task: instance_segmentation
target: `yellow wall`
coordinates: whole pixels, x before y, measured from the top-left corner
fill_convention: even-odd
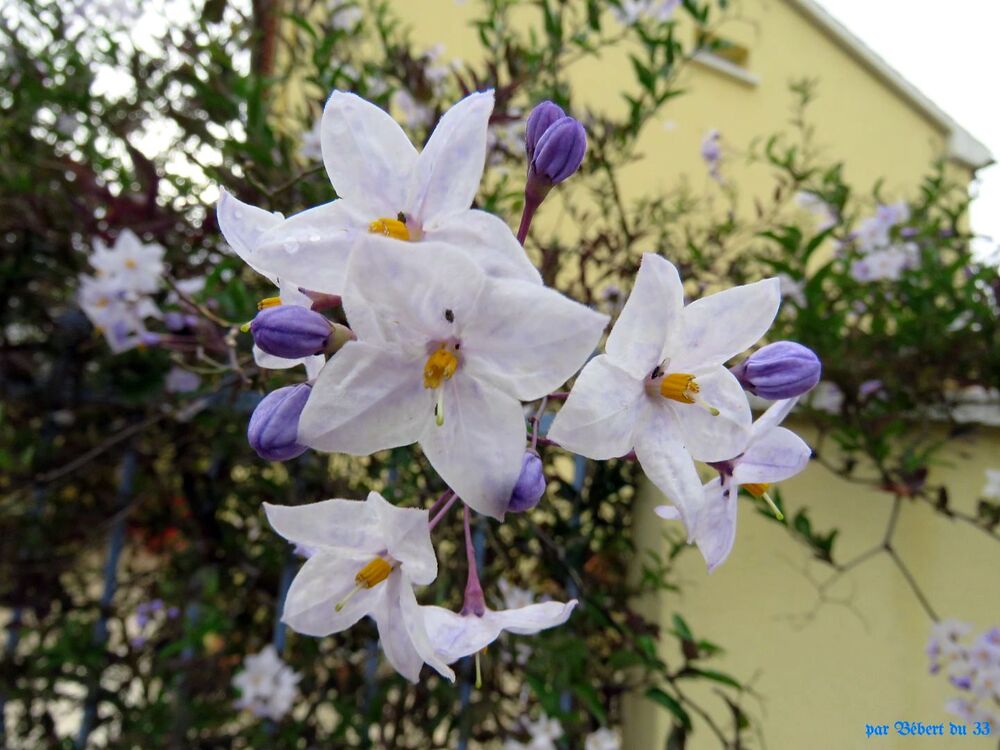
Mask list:
[[[679,84],[688,92],[669,103],[662,118],[648,125],[641,138],[640,149],[648,158],[628,171],[624,185],[627,194],[636,195],[675,186],[682,177],[689,177],[691,186],[713,188],[699,155],[700,140],[711,127],[722,131],[730,162],[725,170],[749,196],[756,191],[772,191],[773,183],[765,169],[747,170],[742,159],[752,140],[784,127],[792,110],[788,82],[805,77],[819,79],[819,98],[811,108],[811,120],[816,124],[816,139],[832,157],[847,159],[847,180],[865,192],[876,180],[885,176],[888,198],[915,184],[932,160],[942,155],[946,138],[943,131],[876,77],[784,0],[746,0],[736,3],[735,15],[720,28],[718,33],[751,49],[748,70],[760,80],[754,86],[695,62],[682,73]],[[477,0],[458,5],[452,0],[422,0],[395,4],[412,29],[419,45],[445,44],[445,59],[459,58],[473,63],[479,59],[478,42],[468,24],[477,13]],[[601,58],[579,61],[570,72],[578,104],[620,113],[626,111],[621,95],[626,84],[635,85],[626,47],[605,52]],[[695,31],[686,23],[680,37],[689,45]],[[521,14],[524,20],[538,21],[534,12]],[[609,17],[606,22],[612,31],[616,23]]]
[[[993,743],[969,736],[959,745],[949,738],[865,737],[865,725],[906,720],[930,723],[961,721],[943,711],[945,702],[958,694],[941,675],[929,676],[924,651],[931,622],[893,563],[884,553],[855,568],[826,591],[832,601],[819,606],[817,583],[830,576],[830,568],[816,561],[777,524],[759,515],[742,497],[736,545],[729,560],[709,576],[697,551],[682,556],[679,574],[684,583],[681,596],[668,595],[657,603],[666,623],[672,611],[682,611],[696,635],[723,645],[728,652],[715,666],[744,680],[752,679],[764,705],[748,699],[744,706],[761,725],[768,748],[908,748],[995,747],[1000,727],[994,727]],[[974,527],[943,518],[924,505],[905,504],[893,543],[941,617],[969,621],[980,631],[1000,623],[1000,560],[996,542]],[[844,562],[880,543],[890,513],[892,497],[840,479],[817,464],[780,487],[789,511],[808,506],[815,529],[841,528],[834,559]],[[928,479],[949,486],[954,509],[973,514],[986,469],[1000,467],[1000,431],[993,429],[955,443]],[[669,728],[669,715],[640,699],[627,704],[625,750],[661,748]],[[645,535],[640,544],[662,549],[660,530],[653,523],[636,525]],[[689,747],[695,750],[719,746],[702,724]],[[640,514],[649,514],[662,499],[648,488],[640,494]],[[708,690],[688,691],[706,706],[716,706],[717,698]],[[664,657],[677,660],[670,644],[664,644]],[[791,424],[809,442],[810,432]],[[714,710],[717,720],[725,722],[725,714]]]

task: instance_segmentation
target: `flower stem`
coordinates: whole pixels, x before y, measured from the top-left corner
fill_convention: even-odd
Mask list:
[[[539,198],[526,194],[525,198],[525,202],[517,235],[519,243],[523,245],[529,232],[530,226],[536,211],[543,201]]]
[[[446,502],[437,515],[430,519],[429,524],[429,530],[433,530],[435,527],[444,517],[458,498],[459,497],[453,494]]]
[[[471,513],[467,505],[464,509],[464,525],[465,541],[468,569],[468,575],[462,614],[474,614],[481,617],[485,612],[485,600],[478,574],[478,566],[476,560],[476,551],[472,538],[470,521]]]

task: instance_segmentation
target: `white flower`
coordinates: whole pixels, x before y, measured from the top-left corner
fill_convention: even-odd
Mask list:
[[[986,481],[981,492],[982,498],[994,500],[1000,500],[1000,469],[988,469],[985,471]]]
[[[510,609],[514,609],[524,607],[534,603],[534,598],[532,593],[528,590],[517,586],[504,577],[498,579],[497,583],[502,595],[505,608]]]
[[[144,244],[131,230],[125,229],[118,236],[113,246],[109,248],[102,240],[96,239],[94,243],[94,253],[88,258],[100,277],[114,279],[119,289],[129,292],[140,293],[151,293],[159,290],[164,270],[163,260],[164,248],[157,244]]]
[[[363,10],[356,4],[347,0],[334,0],[331,10],[333,28],[348,31],[352,30],[363,20],[364,14]]]
[[[222,189],[217,207],[218,220],[225,239],[236,254],[255,271],[266,278],[278,287],[278,296],[263,301],[261,305],[278,304],[311,307],[312,300],[301,291],[298,286],[279,276],[261,263],[261,259],[255,249],[261,237],[282,224],[284,220],[281,214],[268,212],[241,202],[226,191]],[[282,358],[265,352],[255,345],[253,351],[256,364],[263,369],[289,369],[300,364],[304,366],[309,380],[315,379],[327,360],[323,355],[314,355],[297,359]]]
[[[297,692],[297,684],[302,677],[280,659],[273,645],[269,644],[257,655],[248,655],[244,661],[244,669],[234,677],[233,684],[240,692],[240,698],[235,704],[237,708],[250,710],[255,716],[278,721],[290,710]]]
[[[175,393],[186,393],[196,390],[200,384],[200,377],[195,373],[174,365],[168,373],[165,380],[165,387],[168,392]]]
[[[708,168],[710,176],[721,183],[722,179],[720,170],[722,157],[721,142],[721,133],[716,129],[711,129],[706,134],[702,141],[700,149],[701,156]]]
[[[498,638],[503,630],[518,635],[530,635],[565,623],[577,603],[575,599],[564,604],[553,601],[528,605],[520,608],[495,611],[488,608],[480,615],[473,612],[462,614],[437,606],[426,606],[421,608],[425,619],[428,635],[436,653],[448,665],[461,658],[481,651]]]
[[[352,258],[343,299],[348,321],[359,340],[350,342],[332,358],[319,377],[300,419],[300,443],[320,450],[361,455],[418,442],[440,476],[471,508],[502,520],[521,467],[527,430],[520,401],[537,400],[565,382],[584,362],[598,342],[608,318],[542,286],[529,282],[489,279],[467,255],[442,243],[407,244],[389,241],[359,246]]]
[[[853,263],[850,270],[852,277],[862,283],[885,279],[890,280],[898,280],[903,271],[914,267],[919,259],[919,250],[915,243],[909,242],[871,251],[866,255]]]
[[[365,502],[337,499],[294,507],[263,504],[270,524],[283,538],[313,551],[293,581],[286,597],[283,619],[294,631],[313,636],[324,636],[348,629],[366,615],[375,619],[383,651],[395,670],[415,683],[425,662],[453,682],[455,674],[435,655],[412,587],[431,583],[437,576],[437,563],[429,532],[427,510],[394,507],[376,492],[371,492]]]
[[[464,250],[491,275],[540,283],[540,277],[506,223],[489,213],[471,209],[485,164],[488,121],[493,108],[493,91],[473,93],[443,115],[422,152],[418,153],[397,123],[382,109],[352,94],[335,90],[326,105],[321,126],[321,146],[326,169],[340,198],[251,232],[240,226],[243,221],[258,223],[251,215],[252,210],[231,198],[219,204],[220,227],[232,245],[231,235],[243,234],[252,263],[293,284],[319,292],[339,294],[344,290],[349,256],[360,238],[410,247],[419,241],[448,243]]]
[[[299,155],[303,160],[311,162],[322,160],[321,141],[321,130],[322,120],[318,119],[310,130],[303,133],[301,140],[299,151]]]
[[[564,733],[561,723],[558,719],[550,718],[543,712],[537,721],[528,720],[523,722],[530,739],[528,743],[524,743],[514,740],[507,740],[504,745],[504,750],[557,750],[556,741],[562,738]]]
[[[844,401],[844,395],[836,384],[829,381],[821,381],[813,390],[803,397],[804,403],[808,404],[811,408],[831,414],[835,414],[839,413]]]
[[[805,286],[805,282],[793,278],[789,275],[785,273],[780,273],[777,277],[780,283],[780,291],[782,298],[788,298],[795,302],[799,307],[805,307],[806,303],[806,299],[804,290]]]
[[[609,728],[603,727],[588,735],[585,740],[585,750],[620,750],[621,746],[621,742],[617,732]]]
[[[780,300],[779,281],[770,279],[710,295],[684,307],[682,284],[675,267],[663,258],[649,253],[644,256],[632,291],[608,339],[605,354],[592,359],[583,370],[549,431],[549,437],[570,451],[598,460],[625,455],[633,448],[647,477],[677,505],[690,534],[704,495],[692,458],[703,461],[721,461],[733,458],[745,449],[750,436],[751,413],[746,396],[737,379],[722,365],[758,340],[774,320]]]
[[[406,89],[397,89],[390,97],[390,106],[404,126],[408,129],[415,130],[428,128],[432,124],[434,112],[432,107],[419,101]]]
[[[704,504],[699,512],[693,533],[693,537],[707,563],[709,573],[728,558],[735,540],[738,499],[738,489],[741,485],[756,497],[765,496],[769,486],[801,472],[808,463],[812,451],[800,437],[779,425],[795,404],[796,398],[776,402],[756,420],[752,427],[750,440],[745,451],[732,460],[715,465],[721,475],[704,486]],[[679,518],[678,510],[670,506],[658,506],[655,511],[662,517],[671,520]]]
[[[836,212],[832,206],[826,202],[816,194],[808,191],[799,191],[795,197],[797,203],[803,208],[814,214],[818,220],[816,230],[821,232],[834,226],[838,223],[839,219]]]
[[[116,354],[140,345],[142,334],[146,332],[143,317],[158,316],[159,312],[152,300],[144,296],[138,298],[120,287],[117,278],[109,276],[96,277],[80,275],[77,302],[93,325],[105,338],[110,349]]]
[[[681,0],[621,0],[620,7],[612,7],[612,12],[620,24],[631,26],[644,19],[659,22],[665,22],[671,19],[675,11],[681,4]]]

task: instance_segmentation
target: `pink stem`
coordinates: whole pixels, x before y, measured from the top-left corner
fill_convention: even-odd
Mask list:
[[[429,530],[433,530],[435,527],[444,517],[458,498],[458,496],[453,494],[452,496],[445,504],[438,514],[429,521]]]

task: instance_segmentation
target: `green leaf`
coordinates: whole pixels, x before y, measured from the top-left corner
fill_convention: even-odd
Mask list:
[[[667,709],[680,723],[685,729],[691,729],[692,724],[690,717],[686,711],[674,697],[659,688],[652,687],[646,690],[645,696],[649,699],[657,703]]]
[[[693,677],[706,679],[721,683],[739,690],[743,689],[742,684],[737,680],[731,676],[715,670],[692,668],[687,668],[678,676],[685,678]]]

